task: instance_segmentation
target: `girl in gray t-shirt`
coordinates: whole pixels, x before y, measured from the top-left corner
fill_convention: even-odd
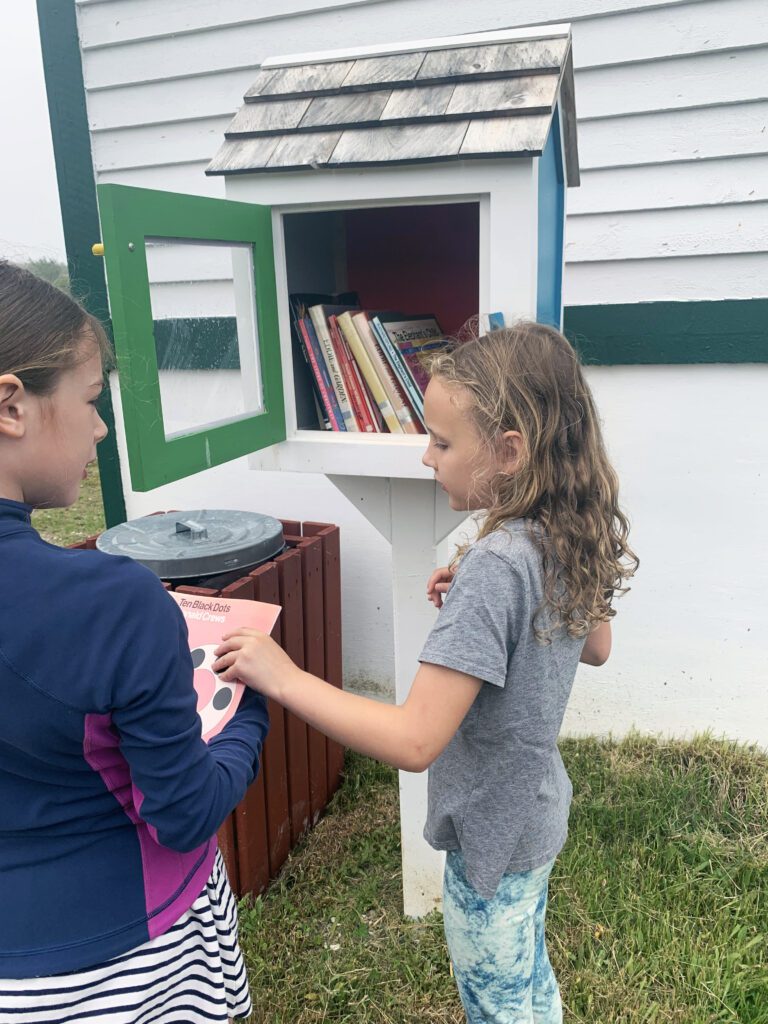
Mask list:
[[[601,665],[610,654],[612,603],[638,564],[628,545],[628,524],[617,503],[617,478],[607,458],[593,401],[574,350],[560,333],[543,325],[525,323],[460,344],[436,359],[424,400],[429,443],[423,459],[445,491],[452,509],[483,513],[476,541],[459,550],[453,564],[430,577],[426,596],[442,610],[424,646],[409,697],[401,706],[386,705],[339,690],[299,669],[269,637],[245,629],[223,639],[216,668],[225,680],[238,678],[277,701],[341,743],[410,771],[430,770],[426,840],[447,853],[444,889],[444,928],[469,1024],[509,1021],[560,1024],[562,1013],[559,991],[545,950],[544,923],[549,873],[566,837],[571,788],[556,742],[578,662]]]

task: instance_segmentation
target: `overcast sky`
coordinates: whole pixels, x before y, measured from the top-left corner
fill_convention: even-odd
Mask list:
[[[18,260],[47,256],[63,260],[65,255],[40,47],[35,0],[0,0],[2,7],[2,28],[0,32],[0,256]]]

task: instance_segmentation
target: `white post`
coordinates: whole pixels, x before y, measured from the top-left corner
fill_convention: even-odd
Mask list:
[[[466,518],[466,514],[452,513],[445,497],[433,480],[331,476],[332,481],[392,544],[392,566],[396,700],[399,704],[405,700],[418,667],[418,656],[435,619],[434,607],[426,600],[426,583],[436,565],[436,545]],[[425,841],[422,834],[427,808],[427,774],[400,773],[400,800],[404,914],[421,918],[441,904],[443,854],[434,851]]]

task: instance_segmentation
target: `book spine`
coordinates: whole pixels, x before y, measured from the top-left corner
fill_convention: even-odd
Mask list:
[[[409,399],[420,421],[424,426],[423,395],[413,378],[408,366],[398,350],[392,343],[378,320],[374,317],[370,321],[371,328],[385,356],[389,362],[398,379],[406,391]]]
[[[352,370],[356,380],[366,408],[376,432],[387,432],[387,428],[379,407],[374,398],[357,362],[349,350],[349,357]]]
[[[358,424],[359,430],[363,432],[375,432],[375,426],[358,387],[358,383],[352,368],[352,360],[344,338],[339,328],[336,316],[330,315],[327,320],[332,343],[337,357],[354,416]]]
[[[374,335],[369,321],[365,313],[359,313],[352,316],[352,321],[357,330],[361,340],[380,379],[404,433],[415,434],[421,433],[421,427],[414,421],[409,404],[396,380],[388,363],[383,355]]]
[[[351,313],[342,313],[338,318],[338,324],[363,375],[379,408],[387,426],[392,433],[404,433],[403,429],[374,366],[359,336],[352,318]]]
[[[342,431],[346,430],[342,416],[337,404],[327,369],[321,355],[319,343],[314,332],[314,327],[310,318],[306,317],[297,322],[308,353],[311,366],[321,394],[321,398],[333,430]]]
[[[321,306],[314,306],[309,308],[308,312],[314,326],[324,360],[326,364],[339,408],[343,417],[346,429],[355,433],[360,429],[355,419],[333,346],[324,312]]]
[[[421,354],[422,349],[415,347],[410,347],[396,346],[406,364],[409,368],[419,388],[425,393],[430,378]],[[438,348],[443,346],[434,346]]]

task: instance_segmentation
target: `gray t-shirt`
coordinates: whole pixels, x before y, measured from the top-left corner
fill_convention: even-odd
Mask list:
[[[473,544],[463,557],[442,609],[421,653],[420,661],[450,668],[484,680],[481,689],[453,739],[429,770],[428,817],[423,835],[435,849],[461,849],[469,881],[483,898],[492,898],[505,871],[519,872],[539,867],[555,857],[565,842],[572,789],[556,744],[584,641],[557,630],[548,646],[540,644],[533,634],[532,619],[543,598],[541,553],[524,520],[514,520]]]

